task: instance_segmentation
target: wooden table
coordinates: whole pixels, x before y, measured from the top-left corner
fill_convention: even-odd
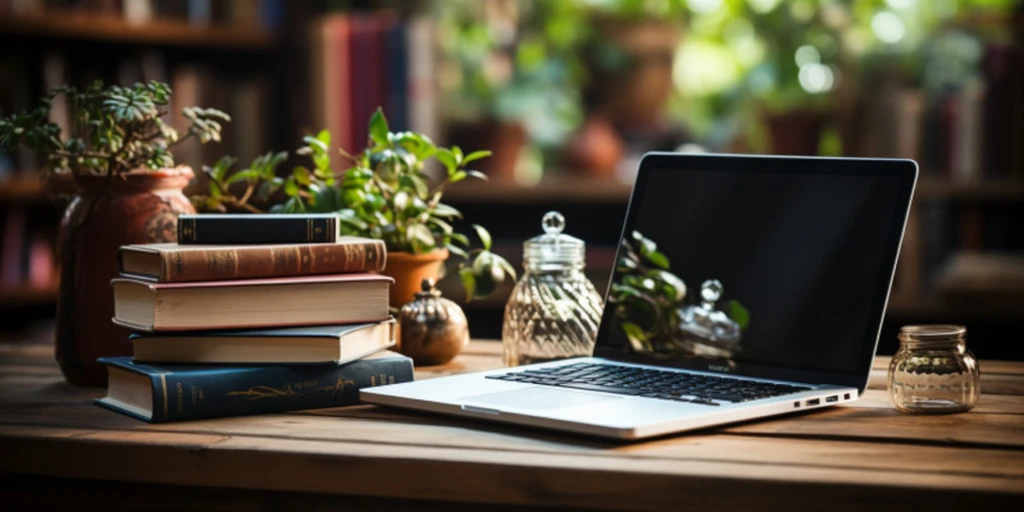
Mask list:
[[[970,413],[942,416],[909,416],[893,411],[884,390],[886,357],[877,360],[865,398],[847,406],[631,444],[613,443],[570,435],[364,406],[158,425],[150,425],[101,409],[90,402],[103,391],[67,386],[52,361],[52,348],[42,343],[0,342],[0,489],[0,509],[76,509],[86,503],[107,509],[179,507],[209,510],[403,510],[425,506],[451,510],[513,510],[525,507],[640,510],[651,509],[841,510],[846,509],[1017,509],[1024,501],[1024,363],[981,362],[983,397]],[[419,369],[417,378],[498,367],[500,344],[476,341],[449,366]]]

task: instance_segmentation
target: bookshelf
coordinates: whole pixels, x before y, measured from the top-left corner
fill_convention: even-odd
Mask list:
[[[33,173],[28,173],[24,175],[17,175],[7,178],[0,178],[0,205],[12,203],[38,203],[45,202],[44,187],[38,176]]]
[[[120,44],[191,47],[256,51],[264,51],[272,49],[276,40],[275,34],[262,28],[225,24],[198,26],[184,20],[158,19],[137,23],[133,23],[118,17],[106,15],[50,13],[45,15],[0,15],[0,35],[36,38],[79,40]]]
[[[57,283],[52,283],[54,284],[41,286],[31,285],[20,285],[13,287],[8,287],[0,288],[0,306],[17,306],[22,307],[43,306],[52,305],[56,303],[58,291]]]
[[[292,110],[302,110],[301,91],[293,90],[294,76],[302,76],[302,59],[293,58],[311,7],[275,0],[217,0],[209,1],[141,0],[137,2],[60,2],[49,0],[27,0],[20,2],[0,2],[0,109],[0,116],[31,108],[48,88],[66,83],[83,86],[99,78],[109,84],[160,80],[174,87],[173,111],[190,104],[233,112],[244,111],[216,148],[195,145],[176,151],[177,162],[192,165],[198,175],[201,167],[224,154],[236,154],[245,161],[270,148],[291,147],[303,134],[303,115],[293,115]],[[58,197],[74,192],[70,179],[43,182],[37,169],[44,163],[41,157],[21,149],[0,155],[0,239],[5,247],[0,253],[0,312],[12,320],[21,316],[9,313],[22,312],[28,316],[50,316],[57,299],[58,270],[47,262],[56,261],[56,235],[65,201]]]

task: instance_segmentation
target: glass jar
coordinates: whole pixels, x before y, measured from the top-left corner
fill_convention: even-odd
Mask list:
[[[514,288],[506,305],[502,334],[505,366],[516,366],[572,357],[591,355],[603,309],[602,297],[584,274],[585,260],[585,245],[583,241],[562,233],[565,226],[565,218],[559,212],[548,212],[541,223],[545,234],[524,242],[524,273]]]
[[[965,344],[966,329],[962,326],[950,325],[913,325],[902,327],[899,335],[900,347],[892,359],[888,374],[888,385],[891,401],[898,411],[910,413],[949,413],[966,411],[974,407],[980,394],[980,373],[977,361]]]

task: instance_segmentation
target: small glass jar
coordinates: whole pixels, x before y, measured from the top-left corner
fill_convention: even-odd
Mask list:
[[[902,327],[899,334],[900,348],[891,360],[888,375],[888,387],[891,400],[897,410],[907,413],[951,413],[967,411],[975,406],[980,393],[980,371],[977,361],[965,344],[966,329],[962,326],[950,325],[912,325]]]
[[[541,221],[545,234],[524,242],[524,273],[515,286],[506,305],[502,333],[505,366],[516,366],[572,357],[591,355],[603,308],[602,297],[584,274],[585,258],[585,243],[577,238],[564,234],[565,218],[557,212],[548,212]]]

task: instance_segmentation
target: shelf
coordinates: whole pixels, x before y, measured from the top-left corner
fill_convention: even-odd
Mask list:
[[[0,179],[0,203],[25,202],[45,202],[47,199],[44,194],[44,186],[38,175],[19,175],[14,177],[5,179]]]
[[[107,42],[127,44],[147,44],[171,46],[260,50],[270,48],[276,39],[272,34],[261,28],[225,25],[214,25],[198,27],[181,20],[165,19],[135,24],[118,17],[80,14],[50,13],[45,16],[0,16],[0,35],[11,35]]]
[[[13,203],[34,204],[59,204],[75,193],[75,187],[69,174],[51,175],[45,182],[41,172],[23,172],[7,178],[0,178],[0,205]]]
[[[580,176],[557,175],[545,178],[535,186],[498,182],[464,181],[452,186],[445,196],[447,201],[455,203],[485,203],[490,202],[511,203],[576,202],[623,204],[628,202],[633,185],[609,179]],[[917,184],[916,196],[923,199],[942,199],[973,202],[1011,202],[1024,201],[1024,179],[995,178],[966,182],[958,182],[942,178],[922,177]]]
[[[1024,201],[1024,179],[992,178],[966,182],[959,182],[946,179],[930,177],[922,177],[919,181],[915,193],[919,198],[988,202],[1007,202]]]
[[[633,185],[613,180],[586,176],[577,176],[557,175],[543,178],[537,185],[530,186],[504,182],[464,181],[454,185],[445,193],[446,201],[454,203],[485,203],[489,202],[510,203],[534,203],[559,202],[627,204]]]
[[[0,287],[0,306],[14,306],[19,307],[44,305],[56,303],[58,294],[58,288],[55,282],[53,285],[43,287],[30,285],[21,285],[13,287]]]

